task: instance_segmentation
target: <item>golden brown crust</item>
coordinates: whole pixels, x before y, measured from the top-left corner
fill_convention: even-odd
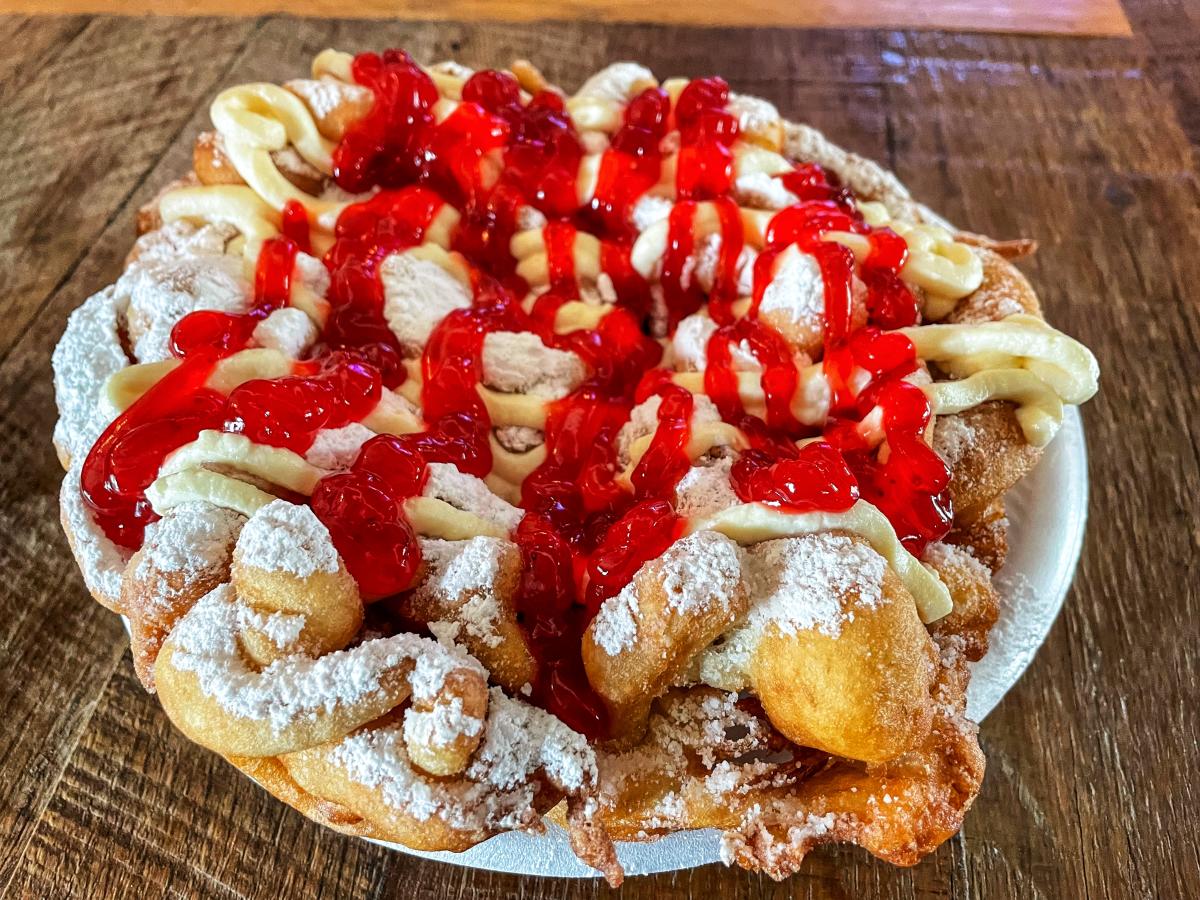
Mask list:
[[[326,138],[336,143],[342,139],[350,127],[364,117],[372,107],[374,100],[372,93],[367,89],[335,79],[329,74],[319,79],[296,79],[285,82],[283,86],[302,100],[312,115],[319,132]],[[331,103],[327,100],[331,92],[336,96],[336,102]]]
[[[995,321],[1015,313],[1023,313],[1042,318],[1040,303],[1033,288],[1020,270],[1000,254],[988,248],[980,247],[977,252],[983,262],[983,280],[979,288],[961,300],[945,321],[952,324],[966,324]]]
[[[487,668],[493,680],[511,692],[516,692],[536,679],[536,663],[530,652],[519,621],[515,603],[519,587],[521,563],[520,554],[515,544],[506,541],[497,559],[497,577],[490,589],[493,598],[482,598],[483,588],[472,588],[452,597],[442,590],[427,588],[431,568],[428,561],[424,562],[413,589],[385,603],[404,619],[425,627],[433,623],[452,623],[458,627],[454,638]],[[496,607],[485,630],[479,630],[469,619],[469,610],[476,601],[493,599]]]
[[[252,779],[276,798],[300,812],[311,820],[345,834],[362,837],[376,837],[374,826],[360,815],[342,806],[315,796],[302,788],[291,776],[287,768],[278,757],[250,757],[226,756],[227,761]]]
[[[651,561],[639,570],[631,586],[638,608],[638,639],[629,652],[613,655],[597,643],[595,628],[589,628],[584,637],[582,652],[585,670],[592,686],[605,701],[609,713],[612,742],[617,746],[627,746],[642,736],[652,702],[680,680],[698,653],[710,645],[745,614],[749,600],[745,586],[740,581],[728,596],[699,596],[692,585],[681,586],[689,603],[685,610],[678,605],[678,596],[668,589],[666,574],[669,564],[664,557]],[[667,553],[677,552],[680,545]]]
[[[160,202],[163,196],[175,190],[200,184],[199,180],[193,172],[168,183],[156,193],[154,197],[138,209],[135,222],[136,232],[139,236],[162,227],[163,223],[160,211]]]
[[[193,170],[201,185],[240,185],[245,183],[224,151],[222,137],[216,131],[206,131],[197,135],[193,145]]]
[[[1008,551],[1008,542],[1007,538],[1008,524],[1003,496],[988,506],[971,522],[967,524],[957,523],[945,539],[949,543],[961,546],[969,550],[973,556],[991,572],[995,572],[1004,566]]]
[[[975,437],[964,446],[952,470],[950,490],[955,512],[955,523],[961,527],[969,526],[987,514],[995,502],[1031,470],[1040,458],[1042,451],[1027,442],[1016,418],[1013,404],[994,400],[964,412],[959,416]]]
[[[751,659],[754,690],[773,726],[797,745],[822,750],[841,757],[873,763],[888,761],[920,745],[929,731],[934,713],[931,695],[936,669],[934,647],[917,614],[914,600],[890,568],[885,573],[879,602],[872,608],[846,600],[854,609],[834,636],[815,629],[798,629],[786,635],[777,628],[770,628]]]
[[[993,252],[1008,260],[1020,259],[1033,255],[1038,250],[1038,244],[1034,239],[1022,238],[1007,240],[999,240],[983,235],[970,232],[959,231],[955,233],[955,241]]]

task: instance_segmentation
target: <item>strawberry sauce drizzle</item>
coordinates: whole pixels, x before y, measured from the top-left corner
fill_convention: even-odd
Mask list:
[[[335,181],[349,192],[379,191],[343,211],[324,262],[331,275],[330,312],[317,346],[283,378],[246,382],[224,397],[204,385],[221,359],[250,345],[256,324],[289,301],[295,253],[308,250],[309,226],[302,205],[289,203],[282,212],[282,237],[265,242],[256,269],[254,305],[242,316],[201,310],[182,319],[173,332],[173,350],[182,362],[107,428],[85,462],[81,485],[98,523],[121,546],[140,547],[144,526],[156,518],[144,495],[167,454],[209,427],[248,434],[254,441],[304,453],[319,430],[362,420],[405,376],[403,350],[385,321],[379,266],[388,255],[420,244],[447,205],[461,216],[449,242],[471,265],[473,305],[448,315],[436,326],[421,357],[424,432],[368,440],[350,470],[320,480],[310,500],[367,600],[406,591],[421,565],[420,545],[403,508],[426,484],[429,462],[448,463],[482,478],[492,471],[491,421],[478,392],[483,342],[494,331],[533,331],[549,346],[577,353],[590,371],[584,385],[548,408],[544,462],[521,485],[522,521],[512,536],[523,557],[517,606],[530,649],[540,664],[532,699],[592,738],[607,734],[607,712],[585,677],[580,656],[581,635],[598,608],[679,537],[685,524],[672,507],[675,485],[688,470],[694,398],[659,367],[662,347],[645,333],[652,295],[630,264],[633,204],[662,181],[664,137],[678,129],[675,193],[660,281],[669,328],[705,305],[718,327],[709,344],[705,388],[724,418],[743,429],[752,446],[733,463],[732,482],[739,497],[800,512],[847,510],[861,496],[880,506],[913,551],[946,532],[950,519],[945,466],[921,440],[930,412],[921,390],[901,380],[918,366],[911,342],[883,331],[916,322],[917,303],[898,277],[908,250],[897,234],[865,225],[850,195],[815,165],[799,165],[780,179],[801,201],[773,218],[754,266],[749,311],[738,318],[738,265],[746,243],[739,209],[730,198],[738,120],[727,110],[728,86],[717,78],[691,81],[674,104],[656,87],[634,98],[601,161],[592,197],[580,203],[576,181],[584,151],[559,94],[542,90],[526,102],[509,73],[478,71],[462,87],[462,102],[438,122],[438,91],[428,75],[400,50],[356,57],[352,75],[376,97],[369,114],[351,127],[333,154]],[[759,306],[779,255],[791,245],[817,258],[825,288],[824,370],[834,388],[830,422],[822,429],[802,427],[790,408],[800,380],[796,360],[785,338],[758,317]],[[594,330],[555,333],[557,309],[578,297],[573,247],[579,231],[601,239],[601,270],[612,280],[619,302]],[[525,206],[542,212],[550,289],[526,312],[510,244]],[[616,437],[634,405],[659,395],[658,427],[630,477],[632,492],[618,481]],[[830,229],[865,235],[872,251],[860,267],[871,328],[852,329],[853,259],[848,249],[820,239]],[[715,213],[722,239],[707,296],[693,272],[696,217]],[[733,348],[746,347],[760,361],[765,418],[747,415],[738,394]],[[880,455],[857,424],[879,406],[888,452]]]

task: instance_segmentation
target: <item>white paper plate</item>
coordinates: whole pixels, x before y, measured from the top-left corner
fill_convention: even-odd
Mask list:
[[[1088,482],[1086,448],[1079,414],[1073,406],[1065,410],[1063,427],[1036,469],[1008,496],[1006,504],[1010,525],[1008,561],[994,581],[1002,596],[1001,616],[991,636],[989,654],[975,666],[968,692],[967,714],[978,722],[993,710],[1029,664],[1057,616],[1072,580],[1082,543],[1087,515]],[[598,874],[575,858],[564,831],[551,824],[546,835],[502,834],[462,853],[414,851],[396,844],[375,842],[402,852],[457,865],[516,874],[565,877],[594,877]],[[651,843],[619,843],[616,850],[627,875],[649,874],[693,867],[718,861],[719,836],[715,830],[676,833]]]

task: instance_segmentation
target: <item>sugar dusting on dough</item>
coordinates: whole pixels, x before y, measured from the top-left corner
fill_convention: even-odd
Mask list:
[[[635,647],[639,632],[639,592],[648,588],[644,583],[647,579],[658,580],[669,608],[681,616],[701,613],[713,607],[728,609],[741,582],[741,561],[739,548],[733,541],[715,532],[699,531],[676,542],[658,559],[645,564],[626,587],[602,605],[590,627],[593,640],[611,657]]]
[[[481,479],[461,472],[456,466],[446,463],[428,463],[427,468],[427,479],[423,492],[423,496],[439,499],[455,507],[475,514],[508,530],[515,528],[523,516],[524,511],[506,502],[491,491]]]
[[[172,583],[185,588],[200,578],[227,570],[233,546],[246,519],[240,513],[204,502],[189,502],[174,507],[162,518],[147,527],[139,564],[134,575],[140,579],[156,578],[155,589],[147,600],[167,605],[175,592]]]
[[[308,506],[295,504],[279,498],[261,508],[247,521],[237,541],[236,551],[240,564],[267,571],[280,571],[302,578],[319,573],[336,573],[339,568],[339,559],[327,529]]]
[[[195,674],[200,690],[235,717],[268,722],[277,733],[296,722],[367,700],[385,689],[381,677],[407,661],[416,662],[411,679],[414,696],[435,697],[448,673],[460,665],[484,674],[478,663],[463,653],[409,633],[367,641],[352,648],[314,658],[295,652],[281,657],[259,672],[250,667],[241,653],[238,636],[247,629],[271,635],[280,651],[294,651],[305,617],[275,612],[268,616],[256,611],[238,599],[231,585],[224,584],[200,599],[170,635],[175,648],[171,658],[174,667]]]
[[[596,780],[595,756],[583,737],[546,712],[506,696],[499,688],[492,688],[482,741],[462,779],[441,780],[423,774],[411,763],[403,739],[404,725],[364,729],[345,737],[328,753],[331,762],[344,769],[351,780],[377,790],[385,803],[422,822],[436,816],[454,828],[473,831],[495,831],[517,828],[534,829],[541,820],[532,812],[537,773],[542,771],[550,782],[565,791],[579,792]]]
[[[750,659],[768,627],[787,635],[811,629],[831,637],[838,637],[845,622],[853,620],[856,610],[877,608],[882,599],[882,583],[886,566],[884,559],[866,544],[840,534],[826,533],[763,542],[747,551],[745,568],[748,591],[754,602],[744,621],[725,635],[723,642],[708,649],[698,660],[699,680],[723,689],[740,690],[747,682]]]

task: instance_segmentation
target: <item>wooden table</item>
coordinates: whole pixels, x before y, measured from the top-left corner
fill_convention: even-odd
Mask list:
[[[0,272],[6,325],[0,331],[0,506],[4,537],[0,548],[0,889],[15,897],[235,897],[574,898],[606,894],[602,884],[514,878],[424,862],[319,829],[177,734],[133,677],[120,623],[88,599],[57,522],[58,467],[48,442],[55,414],[47,359],[70,310],[119,273],[138,205],[188,164],[190,141],[217,89],[242,81],[296,75],[320,48],[403,45],[425,60],[453,56],[473,65],[501,64],[523,54],[568,86],[609,59],[641,58],[664,75],[717,73],[889,165],[923,198],[955,221],[997,236],[1036,236],[1043,249],[1027,267],[1053,320],[1094,348],[1105,371],[1102,393],[1085,408],[1093,479],[1091,528],[1068,606],[1029,672],[982,728],[989,776],[960,836],[913,870],[894,870],[851,848],[818,851],[801,874],[783,885],[719,866],[629,881],[628,897],[1180,897],[1200,892],[1197,622],[1200,618],[1200,220],[1196,149],[1200,136],[1200,21],[1181,4],[1130,2],[1134,39],[1068,40],[899,32],[712,31],[643,26],[415,24],[247,19],[0,18]]]

